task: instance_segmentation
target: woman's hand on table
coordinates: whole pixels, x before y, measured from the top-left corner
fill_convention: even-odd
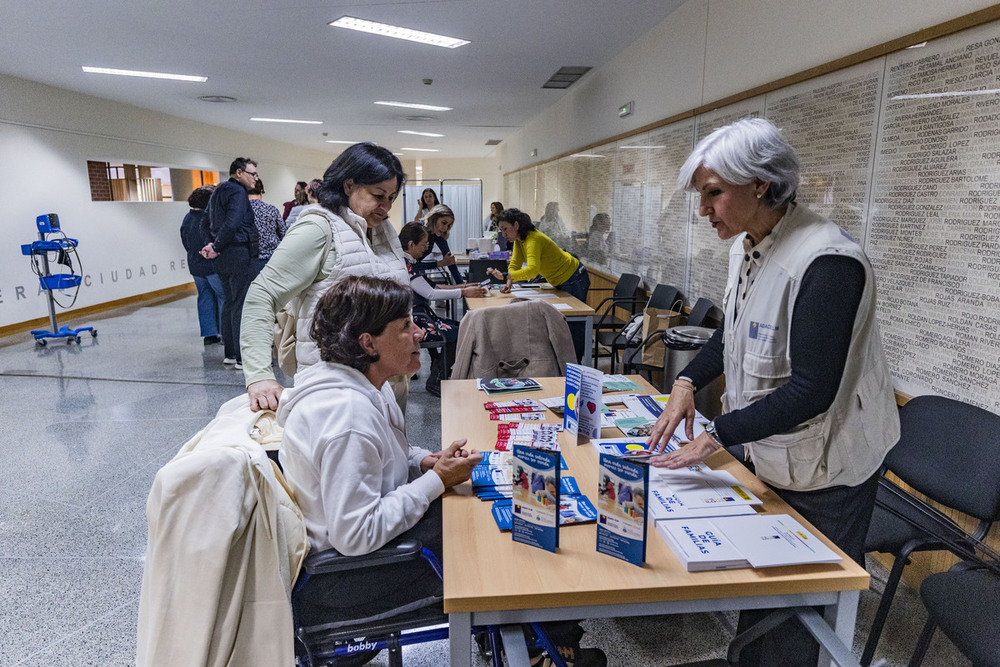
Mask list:
[[[481,298],[487,296],[487,291],[482,285],[477,284],[463,286],[461,289],[462,296],[466,298]]]
[[[505,284],[499,288],[500,293],[506,294],[511,292],[512,288],[513,282],[508,278]]]
[[[482,461],[482,455],[475,450],[466,450],[462,447],[467,443],[465,438],[452,443],[449,447],[439,452],[438,460],[434,463],[432,468],[440,477],[446,488],[462,483],[468,480],[474,467]],[[431,457],[425,457],[425,461]]]
[[[694,440],[693,432],[695,409],[693,387],[688,384],[677,382],[671,391],[670,397],[654,425],[646,442],[646,447],[657,452],[662,452],[677,427],[683,421],[687,421],[685,430],[688,440]]]
[[[674,451],[658,456],[649,459],[649,464],[655,467],[677,469],[700,463],[709,456],[720,448],[719,444],[707,433],[703,433],[696,438]]]

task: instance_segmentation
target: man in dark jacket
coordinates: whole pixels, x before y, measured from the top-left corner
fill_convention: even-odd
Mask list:
[[[201,254],[208,259],[216,259],[215,268],[222,280],[225,300],[221,330],[225,352],[224,364],[242,368],[239,346],[240,328],[243,305],[248,288],[256,273],[259,237],[247,191],[255,186],[257,179],[257,163],[251,159],[239,157],[231,163],[229,180],[217,187],[208,204],[209,232],[213,240],[202,249]]]

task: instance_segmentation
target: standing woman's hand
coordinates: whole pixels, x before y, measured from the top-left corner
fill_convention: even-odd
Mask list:
[[[646,446],[658,452],[662,452],[680,421],[686,421],[686,434],[689,441],[694,439],[693,430],[695,412],[694,395],[694,387],[688,382],[680,380],[674,383],[668,402],[653,427],[649,437],[646,442]]]

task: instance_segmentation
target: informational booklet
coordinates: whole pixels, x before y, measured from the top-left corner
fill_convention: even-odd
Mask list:
[[[692,508],[684,505],[678,497],[667,487],[659,483],[659,479],[651,475],[647,503],[649,517],[658,522],[662,520],[689,519],[701,519],[719,516],[727,516],[750,515],[756,514],[756,510],[751,505],[726,505],[718,504],[705,507]]]
[[[656,468],[653,474],[653,483],[657,488],[666,489],[675,494],[682,504],[690,508],[695,508],[762,504],[761,500],[735,478],[731,473],[721,470],[713,470],[704,465],[697,465],[675,470]]]
[[[560,526],[596,522],[597,514],[596,509],[586,495],[580,494],[560,497],[559,522]],[[500,499],[493,502],[492,513],[498,528],[502,531],[512,530],[512,500],[506,499]]]
[[[546,418],[544,413],[538,412],[503,413],[490,412],[490,417],[491,421],[536,422],[543,422]]]
[[[616,422],[616,426],[626,435],[632,437],[648,437],[651,429],[669,399],[669,395],[631,395],[624,398],[624,403],[634,414],[636,418],[620,422]],[[682,421],[676,428],[670,439],[673,444],[680,444],[690,441],[686,433],[686,423]],[[704,425],[711,421],[696,411],[693,426],[693,437],[698,437],[704,430]]]
[[[565,390],[564,429],[581,439],[600,438],[602,394],[601,383],[604,375],[599,369],[573,364],[566,364]]]
[[[637,460],[648,458],[653,455],[652,451],[646,447],[644,439],[632,438],[606,438],[591,440],[591,446],[600,454],[608,454],[614,456],[631,458]],[[669,445],[664,451],[673,451]]]
[[[841,562],[841,557],[828,547],[816,536],[802,526],[797,520],[786,514],[731,517],[720,517],[711,520],[755,568],[802,564],[827,563]]]
[[[558,436],[563,427],[558,424],[539,424],[519,422],[499,422],[498,427],[498,434],[495,449],[501,451],[509,451],[515,444],[530,445],[552,449],[559,449]]]
[[[647,532],[645,499],[648,495],[648,469],[647,464],[601,453],[598,474],[598,488],[597,551],[626,561],[641,567],[645,560]]]
[[[642,387],[625,376],[618,374],[606,374],[603,379],[602,384],[602,392],[618,392],[623,391],[638,392],[642,391]]]
[[[512,539],[517,542],[554,552],[559,543],[560,452],[547,451],[516,445],[513,452]]]
[[[501,414],[506,413],[541,412],[545,412],[545,406],[533,399],[529,398],[524,398],[505,401],[490,401],[484,403],[484,408],[492,413],[497,413]]]
[[[489,394],[539,390],[541,389],[541,385],[533,379],[529,378],[483,378],[478,381],[479,388]]]
[[[709,519],[677,519],[666,521],[656,521],[656,529],[664,538],[671,549],[688,572],[747,568],[751,565],[741,551],[735,547],[726,535]]]

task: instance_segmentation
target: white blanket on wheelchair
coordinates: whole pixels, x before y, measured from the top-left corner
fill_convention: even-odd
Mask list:
[[[211,422],[182,447],[179,453],[157,473],[147,502],[148,540],[140,601],[137,644],[137,666],[162,666],[290,665],[294,664],[293,625],[289,599],[291,587],[308,548],[304,521],[279,472],[266,455],[261,443],[281,437],[272,412],[251,413],[246,393],[224,404]]]

